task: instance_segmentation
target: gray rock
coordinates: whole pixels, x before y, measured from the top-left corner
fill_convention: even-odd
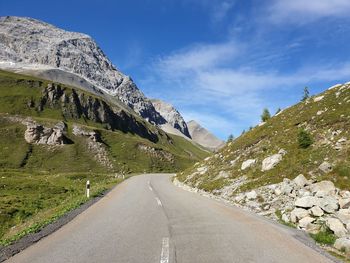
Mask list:
[[[53,128],[48,128],[38,124],[34,122],[28,122],[27,124],[27,128],[24,135],[25,140],[29,143],[41,144],[54,145],[62,145],[67,143],[67,139],[65,136],[66,129],[66,125],[62,122],[57,123]]]
[[[315,234],[319,232],[321,228],[321,225],[313,223],[310,223],[306,225],[305,230],[306,231],[309,233]]]
[[[325,161],[319,166],[319,168],[320,170],[325,173],[328,173],[332,171],[333,167],[331,164]]]
[[[310,209],[311,215],[318,217],[320,217],[324,215],[324,211],[318,206],[315,206]]]
[[[350,252],[350,238],[348,237],[344,237],[337,239],[335,242],[334,247],[337,249],[341,251],[343,251],[343,250],[348,253]]]
[[[322,198],[320,198],[318,199],[318,203],[321,209],[325,211],[327,213],[333,213],[339,209],[339,204],[336,198],[330,196],[326,196]]]
[[[350,225],[350,210],[348,209],[340,209],[335,215],[341,222],[342,220],[342,223],[346,225]]]
[[[310,182],[304,177],[305,176],[301,174],[299,175],[295,178],[294,179],[293,181],[297,186],[302,187],[303,187],[310,184]]]
[[[296,223],[301,219],[305,217],[309,216],[309,214],[307,210],[300,208],[294,208],[296,209],[292,210],[290,217],[290,219],[292,223]]]
[[[338,199],[340,208],[344,208],[346,209],[350,207],[350,198],[340,198]]]
[[[305,208],[311,208],[311,207],[319,205],[319,199],[313,196],[305,196],[300,198],[295,201],[295,205],[296,207]]]
[[[302,228],[306,228],[308,224],[309,224],[315,221],[317,219],[308,216],[306,217],[305,217],[299,220],[298,227]]]
[[[249,200],[253,200],[257,198],[257,194],[256,191],[253,190],[247,193],[246,194],[246,198]]]
[[[273,169],[278,163],[282,161],[282,155],[280,154],[275,154],[273,155],[268,157],[263,160],[262,165],[262,171],[267,171]]]
[[[285,222],[287,223],[290,222],[290,217],[285,213],[283,214],[282,215],[281,219]]]
[[[339,219],[335,218],[327,218],[326,220],[326,224],[333,233],[338,237],[342,237],[346,236],[347,232],[343,224]]]
[[[244,161],[241,166],[241,170],[244,170],[249,168],[255,165],[256,164],[256,160],[254,159],[249,159],[245,161]]]
[[[328,195],[334,195],[336,191],[336,189],[332,181],[322,181],[311,185],[310,184],[310,188],[311,192],[320,197]]]

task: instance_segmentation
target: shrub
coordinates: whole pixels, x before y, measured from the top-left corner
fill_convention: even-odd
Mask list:
[[[301,129],[303,130],[299,130],[298,137],[298,141],[299,147],[305,149],[309,147],[313,142],[311,135],[311,134],[306,131],[307,130]]]
[[[324,229],[326,230],[321,231],[316,234],[310,234],[310,235],[317,243],[321,244],[332,245],[335,243],[336,237],[332,231],[328,228]]]

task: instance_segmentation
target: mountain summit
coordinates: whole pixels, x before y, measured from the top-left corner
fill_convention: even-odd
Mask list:
[[[125,75],[115,67],[92,38],[85,34],[65,31],[47,23],[30,18],[16,17],[10,17],[0,17],[0,68],[37,76],[69,85],[73,85],[95,93],[104,93],[117,98],[145,119],[154,124],[164,124],[165,121],[154,108],[152,104],[138,88],[131,78]]]

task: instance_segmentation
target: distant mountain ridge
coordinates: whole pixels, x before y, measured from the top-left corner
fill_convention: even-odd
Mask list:
[[[219,149],[225,145],[224,141],[221,140],[211,133],[206,129],[200,125],[200,124],[193,120],[190,120],[192,121],[187,122],[187,127],[188,125],[189,132],[193,141],[204,147],[214,151]]]

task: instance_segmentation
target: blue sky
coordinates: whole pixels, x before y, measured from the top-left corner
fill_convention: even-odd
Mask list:
[[[304,86],[308,86],[312,94],[316,94],[335,84],[350,81],[350,0],[263,0],[139,0],[117,1],[98,0],[76,1],[23,1],[13,0],[0,2],[0,15],[28,16],[42,20],[68,30],[86,33],[92,36],[119,69],[132,77],[142,91],[149,97],[161,98],[175,105],[187,120],[194,119],[223,139],[232,133],[237,136],[242,130],[259,123],[260,115],[265,106],[273,113],[279,107],[284,108],[300,100]]]

